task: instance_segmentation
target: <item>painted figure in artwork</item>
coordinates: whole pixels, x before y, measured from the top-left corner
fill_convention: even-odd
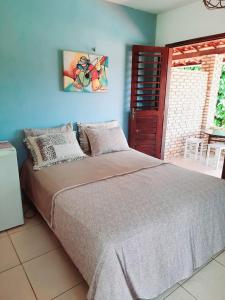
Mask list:
[[[88,86],[91,82],[92,88],[92,90],[95,91],[101,88],[101,84],[99,80],[101,71],[101,62],[96,59],[97,61],[95,65],[89,61],[91,60],[86,57],[87,56],[82,56],[74,69],[74,84],[79,90],[80,88]]]
[[[64,70],[64,89],[68,91],[77,91],[95,92],[102,91],[106,90],[108,81],[107,82],[107,77],[108,59],[106,56],[88,55],[83,54],[79,53],[79,57],[76,52],[73,58],[69,65],[68,64],[67,70]],[[64,64],[67,62],[64,56]],[[68,54],[73,53],[72,51]],[[74,86],[74,90],[73,89]]]

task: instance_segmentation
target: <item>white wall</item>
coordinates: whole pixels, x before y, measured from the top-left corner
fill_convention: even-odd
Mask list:
[[[156,46],[162,46],[166,44],[199,37],[221,33],[225,33],[225,9],[211,10],[206,9],[202,1],[203,0],[199,0],[196,2],[164,13],[157,15],[156,40]]]

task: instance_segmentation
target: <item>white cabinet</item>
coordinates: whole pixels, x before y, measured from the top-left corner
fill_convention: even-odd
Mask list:
[[[18,172],[17,160],[16,149],[13,147],[9,147],[11,148],[0,149],[0,231],[4,230],[20,225],[24,223],[22,207],[20,187]]]

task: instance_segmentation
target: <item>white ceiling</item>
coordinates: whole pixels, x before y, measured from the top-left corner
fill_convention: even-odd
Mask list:
[[[195,2],[203,0],[104,0],[106,1],[114,3],[131,7],[137,9],[157,14],[182,6]]]

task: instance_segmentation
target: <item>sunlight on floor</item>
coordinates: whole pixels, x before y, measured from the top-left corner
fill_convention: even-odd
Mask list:
[[[199,160],[190,159],[186,159],[183,157],[175,157],[173,158],[167,159],[166,161],[174,164],[187,169],[202,173],[216,177],[221,178],[223,163],[224,159],[222,157],[218,170],[216,170],[215,166],[214,166],[212,158],[210,159],[209,166],[206,165],[206,161],[204,157],[201,161]]]

